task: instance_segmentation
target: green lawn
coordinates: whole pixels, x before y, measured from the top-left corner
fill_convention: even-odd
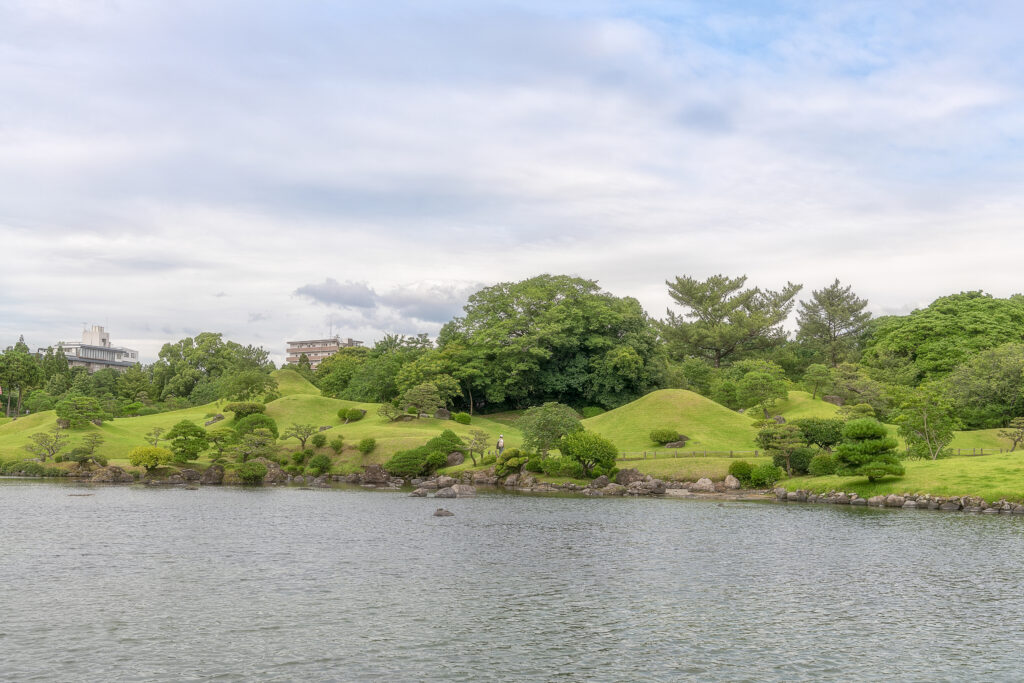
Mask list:
[[[836,405],[821,400],[820,394],[813,400],[809,392],[796,390],[788,391],[788,399],[777,402],[773,411],[774,414],[783,416],[787,420],[791,420],[810,417],[829,418],[836,417],[839,409]]]
[[[660,458],[635,461],[620,461],[616,464],[620,469],[635,468],[643,473],[652,475],[657,478],[684,481],[695,481],[703,477],[718,481],[724,479],[731,463],[742,459],[753,465],[770,462],[770,458],[761,456],[736,458],[714,457]]]
[[[271,376],[278,382],[278,391],[283,396],[287,396],[295,394],[308,394],[318,396],[322,395],[320,390],[293,369],[289,368],[272,371]]]
[[[1024,501],[1024,451],[974,457],[953,457],[932,461],[903,461],[907,472],[902,478],[887,478],[872,484],[860,477],[799,477],[787,480],[781,484],[790,490],[805,489],[821,492],[832,490],[855,491],[863,497],[881,494],[897,493],[930,494],[945,496],[965,495],[980,496],[989,501],[1005,498],[1009,500]]]

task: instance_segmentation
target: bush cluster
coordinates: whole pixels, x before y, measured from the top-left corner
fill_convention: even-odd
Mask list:
[[[794,476],[799,475],[807,474],[810,463],[816,452],[816,449],[809,447],[802,447],[794,450],[790,455],[790,464]],[[777,467],[785,469],[786,463],[785,455],[777,451],[773,453],[773,464]]]
[[[664,445],[671,442],[675,442],[680,440],[680,433],[676,430],[664,428],[650,431],[650,437],[651,441],[660,445]]]
[[[531,458],[518,449],[507,449],[500,455],[497,458],[495,466],[495,474],[500,477],[507,476],[514,473],[519,473],[529,460]]]
[[[236,468],[236,473],[244,484],[252,485],[261,484],[268,471],[265,465],[259,462],[247,462],[240,465]]]
[[[337,455],[341,453],[343,449],[344,445],[344,441],[343,437],[339,435],[333,439],[329,442],[329,446],[335,453]]]
[[[323,448],[327,443],[327,436],[322,433],[317,433],[312,436],[310,440],[311,443],[314,448]]]
[[[233,421],[236,423],[249,416],[255,414],[262,414],[265,410],[265,404],[256,402],[234,402],[227,404],[224,408],[224,412],[229,412],[234,413]]]
[[[345,408],[343,407],[337,412],[338,418],[347,423],[355,422],[361,420],[366,415],[364,410],[357,408]]]
[[[235,427],[236,431],[240,436],[251,433],[257,429],[265,429],[269,430],[275,439],[280,437],[276,422],[270,417],[261,413],[255,413],[238,420]]]
[[[563,457],[550,457],[541,461],[541,467],[544,474],[554,477],[566,477],[580,479],[585,477],[583,466],[578,462],[569,458]]]
[[[466,412],[457,412],[452,414],[452,420],[463,425],[467,425],[471,424],[471,415]]]
[[[785,475],[785,471],[781,468],[771,463],[763,463],[754,467],[751,472],[750,479],[750,485],[757,488],[766,488],[772,486],[777,482]]]
[[[359,441],[357,448],[361,454],[366,455],[373,451],[375,449],[376,445],[375,439],[371,437],[366,437]]]
[[[825,476],[835,474],[838,468],[838,464],[834,456],[828,453],[821,452],[817,454],[812,458],[808,467],[808,473],[813,476]]]
[[[307,467],[307,471],[314,476],[319,476],[330,472],[332,466],[332,462],[329,456],[325,454],[320,454],[312,457],[309,461]]]
[[[744,460],[738,460],[729,464],[728,473],[734,477],[745,487],[749,487],[751,483],[751,478],[753,467],[750,463]]]

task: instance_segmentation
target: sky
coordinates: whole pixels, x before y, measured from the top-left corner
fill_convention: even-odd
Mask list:
[[[221,0],[0,0],[0,348],[23,336],[32,348],[80,338],[83,323],[106,325],[114,344],[136,348],[151,362],[163,343],[206,331],[267,348],[280,363],[286,341],[337,334],[370,342],[388,333],[436,333],[480,287],[550,273],[589,277],[617,296],[633,296],[657,319],[672,305],[665,282],[678,276],[747,275],[749,284],[776,290],[790,280],[804,285],[803,297],[839,278],[881,314],[903,314],[947,293],[980,289],[1002,297],[1023,290],[1024,180],[1024,4],[1013,2],[576,2]]]

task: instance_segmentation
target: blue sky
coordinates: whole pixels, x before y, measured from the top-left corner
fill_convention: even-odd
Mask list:
[[[559,2],[77,2],[0,0],[0,347],[24,334],[34,347],[77,337],[82,322],[106,324],[116,340],[154,357],[161,343],[209,329],[281,353],[284,340],[319,336],[330,330],[369,341],[389,331],[435,333],[479,286],[553,271],[592,278],[617,295],[635,295],[655,318],[670,304],[663,281],[677,275],[748,274],[754,284],[776,289],[789,279],[817,289],[838,277],[868,299],[875,313],[904,312],[948,292],[978,288],[1003,296],[1020,290],[1024,60],[1020,58],[1024,5],[992,2]]]

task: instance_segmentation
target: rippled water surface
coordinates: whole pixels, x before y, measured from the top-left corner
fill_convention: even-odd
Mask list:
[[[899,680],[1019,680],[1024,674],[1024,518],[776,504],[482,495],[475,499],[435,501],[393,494],[345,490],[203,488],[197,491],[83,486],[0,480],[0,679],[7,680],[562,680],[864,680],[883,676]],[[440,502],[456,514],[446,519],[430,515]]]

